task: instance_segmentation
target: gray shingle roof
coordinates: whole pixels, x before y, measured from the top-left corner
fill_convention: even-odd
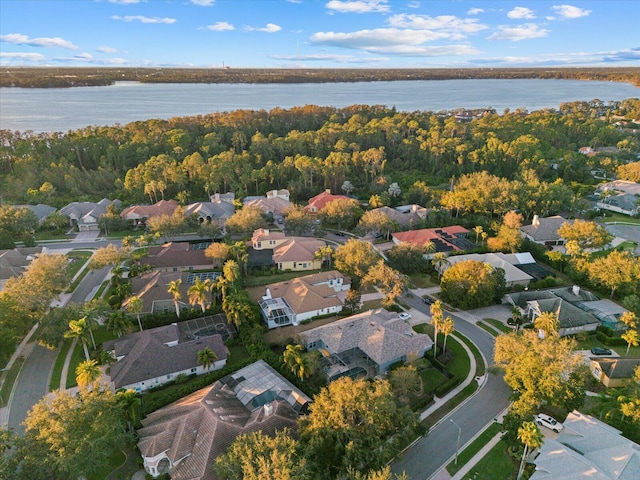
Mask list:
[[[529,225],[521,226],[520,230],[532,238],[535,242],[557,241],[561,238],[557,233],[558,228],[564,223],[567,222],[572,223],[572,220],[568,220],[560,216],[553,216],[551,217],[539,218],[539,226]]]
[[[260,360],[176,402],[152,413],[142,421],[143,427],[138,431],[139,439],[138,446],[143,456],[149,458],[165,453],[174,465],[170,473],[173,480],[201,479],[206,480],[218,480],[213,467],[216,458],[224,452],[238,435],[259,431],[272,436],[276,431],[287,427],[295,431],[299,408],[311,400],[264,362]],[[265,403],[253,402],[258,397],[269,401]],[[272,392],[267,397],[264,392]]]
[[[399,359],[405,355],[430,349],[433,345],[431,338],[427,335],[415,333],[408,322],[399,318],[397,314],[383,309],[375,309],[340,320],[300,333],[306,344],[320,341],[333,353],[340,353],[356,347],[361,350],[380,366]]]
[[[618,379],[629,379],[633,377],[635,368],[640,367],[640,358],[592,358],[592,360],[598,363],[601,371],[608,377],[611,379],[615,378]]]

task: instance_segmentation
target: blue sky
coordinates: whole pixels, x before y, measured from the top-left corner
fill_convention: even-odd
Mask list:
[[[640,2],[636,0],[575,1],[571,0],[546,1],[386,0],[0,0],[0,64],[30,66],[112,66],[229,67],[373,68],[575,66],[640,66]]]

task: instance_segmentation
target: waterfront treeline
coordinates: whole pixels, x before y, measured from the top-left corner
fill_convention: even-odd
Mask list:
[[[136,81],[146,83],[286,83],[359,82],[413,80],[490,79],[568,79],[624,82],[640,86],[640,67],[574,68],[474,68],[422,69],[263,69],[231,68],[122,68],[106,67],[102,68],[84,67],[1,67],[0,72],[0,87],[55,88],[82,86],[102,86],[111,85],[118,81]]]
[[[89,127],[63,134],[0,131],[0,198],[7,203],[44,203],[59,207],[71,201],[95,201],[104,197],[120,199],[125,203],[175,198],[183,202],[205,200],[210,193],[235,191],[236,198],[262,194],[274,188],[288,188],[294,200],[301,202],[329,187],[335,194],[344,191],[344,182],[350,182],[349,192],[366,202],[373,195],[388,196],[391,183],[397,183],[401,191],[386,201],[438,206],[441,194],[453,185],[458,186],[471,174],[485,173],[491,177],[475,177],[478,189],[500,180],[502,206],[498,210],[517,208],[532,213],[544,201],[527,187],[559,200],[548,213],[570,206],[572,194],[591,193],[597,177],[612,178],[619,166],[637,160],[640,144],[637,126],[629,121],[640,118],[640,99],[630,99],[619,102],[569,102],[559,108],[538,111],[400,112],[388,107],[357,105],[345,108],[309,106],[255,111],[243,110],[192,117],[142,121],[107,127]],[[486,206],[468,204],[476,198],[472,194],[450,208],[481,212]],[[578,150],[587,145],[601,153],[589,157]]]

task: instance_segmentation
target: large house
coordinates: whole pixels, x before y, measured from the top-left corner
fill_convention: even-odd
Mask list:
[[[475,245],[466,238],[469,231],[465,228],[461,226],[450,226],[446,227],[414,230],[392,233],[393,243],[398,244],[405,242],[410,243],[421,247],[430,242],[434,244],[436,252],[462,251],[474,249]]]
[[[175,480],[219,480],[214,468],[217,457],[224,453],[237,436],[259,431],[270,436],[285,428],[296,431],[298,415],[305,410],[311,399],[284,378],[262,359],[223,378],[217,382],[152,413],[142,420],[142,427],[138,432],[138,447],[142,456],[146,472],[155,477],[167,473]]]
[[[640,183],[622,180],[615,180],[598,186],[598,190],[601,194],[607,194],[602,199],[597,202],[596,206],[601,209],[612,211],[632,216],[640,213]]]
[[[11,205],[17,209],[22,208],[26,208],[33,212],[37,219],[39,224],[42,225],[44,224],[47,217],[58,210],[56,208],[49,205],[43,204],[32,205],[28,204],[20,204],[18,205]]]
[[[333,201],[341,199],[352,200],[352,198],[342,195],[332,195],[330,188],[319,194],[309,199],[308,204],[305,208],[308,212],[313,213],[317,213],[321,211],[327,204]]]
[[[174,324],[133,333],[114,340],[108,341],[103,344],[104,351],[111,351],[116,361],[110,367],[108,375],[115,389],[133,389],[137,391],[142,391],[159,386],[174,379],[178,375],[182,374],[189,375],[206,373],[210,370],[216,370],[225,367],[228,352],[222,340],[222,336],[218,334],[196,339],[185,339],[181,338],[178,324]],[[198,363],[198,352],[207,348],[211,349],[217,358],[208,369]]]
[[[178,202],[172,199],[170,200],[161,200],[151,205],[134,205],[123,209],[120,215],[123,219],[134,221],[137,223],[146,221],[149,218],[162,215],[166,215],[171,216],[178,206]]]
[[[640,358],[631,358],[609,357],[599,358],[593,357],[590,362],[591,371],[595,378],[597,379],[607,387],[620,387],[626,384],[634,375],[635,369],[640,366]]]
[[[531,241],[548,247],[564,245],[565,241],[556,231],[565,223],[573,223],[573,220],[568,220],[560,216],[543,217],[541,218],[536,215],[533,216],[532,223],[521,227],[520,231],[523,237],[528,239]]]
[[[68,217],[70,221],[70,225],[78,227],[79,231],[98,231],[100,228],[98,223],[101,216],[107,213],[107,208],[113,203],[118,209],[121,205],[121,201],[116,199],[112,201],[105,198],[96,203],[92,202],[73,202],[60,209],[60,213]]]
[[[149,246],[147,255],[141,258],[141,263],[145,263],[157,270],[167,272],[176,272],[184,270],[212,269],[212,260],[207,258],[205,254],[204,244],[192,244],[184,242],[170,242],[160,246]]]
[[[419,205],[413,204],[394,207],[396,208],[385,206],[371,210],[373,211],[382,213],[394,223],[403,228],[412,228],[420,224],[420,222],[426,219],[428,211],[427,209]]]
[[[362,313],[302,332],[300,335],[302,342],[307,350],[318,350],[322,355],[323,368],[328,380],[332,381],[344,376],[372,378],[379,374],[387,372],[392,365],[398,362],[404,362],[412,356],[421,357],[434,346],[429,335],[416,333],[408,321],[400,318],[396,313],[380,308]]]
[[[505,273],[506,286],[511,288],[517,285],[524,287],[528,286],[533,277],[518,267],[519,265],[535,263],[535,261],[530,253],[506,254],[498,252],[499,253],[471,254],[448,256],[448,264],[443,264],[440,273],[444,273],[450,267],[462,261],[471,260],[486,263],[495,268],[501,268]]]
[[[220,274],[219,272],[205,271],[183,271],[169,272],[158,270],[131,278],[131,288],[132,294],[140,298],[143,305],[141,313],[152,313],[175,312],[176,310],[173,294],[168,291],[169,284],[173,281],[180,281],[180,297],[178,300],[178,306],[179,310],[191,309],[195,306],[188,304],[188,289],[195,283],[196,277],[201,280],[216,279]],[[126,301],[122,306],[126,306]]]
[[[273,250],[272,260],[279,270],[295,270],[299,271],[320,269],[322,264],[322,260],[316,257],[316,252],[327,244],[323,241],[315,238],[305,237],[287,236],[281,232],[264,229],[258,229],[253,234],[251,242],[251,246],[255,251],[268,250]]]
[[[539,454],[535,459],[535,471],[529,480],[576,480],[580,479],[607,480],[637,480],[640,470],[640,446],[622,436],[620,431],[589,415],[575,411],[570,413],[564,423],[564,429],[555,439],[546,437]]]
[[[38,254],[43,253],[44,249],[43,247],[27,247],[25,248],[16,248],[9,250],[0,250],[0,291],[3,290],[8,279],[13,277],[17,277],[24,273],[31,262]]]
[[[276,222],[282,223],[283,215],[284,210],[290,206],[290,192],[284,188],[280,190],[274,190],[267,192],[266,197],[247,197],[243,200],[244,205],[255,206],[261,209],[266,215],[271,215]]]
[[[235,204],[224,201],[216,201],[214,202],[198,202],[187,205],[185,208],[184,214],[186,218],[192,217],[196,217],[200,223],[215,223],[221,226],[225,224],[227,219],[231,217],[235,212]]]
[[[584,298],[589,292],[584,291],[581,297],[579,296],[580,288],[574,287],[575,294],[571,295],[563,289],[536,291],[526,291],[509,294],[505,296],[507,302],[519,308],[525,320],[532,323],[541,313],[550,312],[555,314],[558,319],[560,336],[572,335],[584,331],[594,331],[602,322],[590,311],[577,305],[581,303],[577,298]]]
[[[287,325],[297,325],[302,321],[321,315],[325,315],[339,313],[343,307],[343,298],[339,293],[348,290],[352,281],[335,270],[305,276],[273,284],[267,285],[265,294],[259,304],[264,319],[269,329]]]

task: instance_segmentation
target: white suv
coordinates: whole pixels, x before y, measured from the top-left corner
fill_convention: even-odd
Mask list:
[[[399,317],[404,320],[407,320],[411,318],[411,315],[408,313],[404,312],[399,314]]]
[[[543,426],[552,430],[557,433],[563,430],[564,427],[562,423],[559,422],[552,417],[542,413],[535,416],[535,422],[539,425]]]

